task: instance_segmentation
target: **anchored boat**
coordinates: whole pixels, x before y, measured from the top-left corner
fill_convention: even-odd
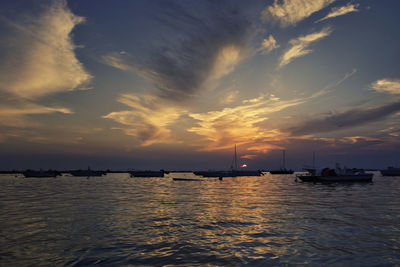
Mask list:
[[[61,174],[57,171],[54,171],[50,170],[46,171],[42,170],[37,171],[33,170],[27,170],[22,173],[26,178],[51,178],[55,177]]]
[[[105,171],[101,171],[91,170],[89,166],[87,170],[73,170],[69,171],[70,174],[74,176],[81,177],[86,177],[101,176],[106,173]]]
[[[293,174],[294,172],[293,170],[289,170],[285,168],[285,150],[283,150],[283,160],[282,158],[283,162],[282,167],[278,170],[273,170],[269,171],[271,175],[272,174]]]
[[[381,174],[384,176],[400,176],[400,168],[390,167],[389,167],[385,170],[380,170]]]
[[[259,176],[263,175],[262,171],[258,170],[238,170],[236,144],[234,147],[234,155],[232,164],[230,170],[222,171],[198,171],[192,172],[196,175],[206,177],[228,177],[249,176]]]
[[[304,182],[371,182],[373,177],[373,173],[366,173],[361,169],[341,169],[337,167],[336,169],[325,168],[317,174],[316,170],[309,170],[309,173],[305,175],[298,175],[297,178]]]

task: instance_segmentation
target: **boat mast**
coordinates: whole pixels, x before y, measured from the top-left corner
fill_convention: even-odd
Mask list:
[[[285,169],[285,150],[283,150],[283,169]]]
[[[237,168],[237,155],[236,151],[237,153],[236,149],[236,145],[235,143],[234,152],[234,162],[235,166],[234,164],[235,168],[236,170]]]
[[[315,169],[315,151],[313,151],[313,169]]]

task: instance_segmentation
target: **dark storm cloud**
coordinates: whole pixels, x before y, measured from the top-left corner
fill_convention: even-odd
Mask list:
[[[288,129],[294,135],[302,135],[334,131],[345,129],[380,120],[385,118],[399,111],[400,111],[400,102],[394,102],[388,104],[377,107],[366,109],[353,109],[342,113],[330,115],[323,118],[316,119],[304,122],[297,126]]]
[[[181,99],[193,95],[212,74],[215,61],[220,51],[225,47],[231,45],[239,49],[246,47],[254,33],[254,24],[252,20],[259,19],[248,16],[241,2],[224,1],[180,2],[180,5],[175,1],[160,1],[154,12],[153,22],[157,24],[157,30],[159,34],[154,40],[149,40],[148,47],[142,51],[133,51],[132,56],[118,55],[119,63],[123,62],[123,66],[130,65],[132,70],[152,80],[163,97],[174,99]]]

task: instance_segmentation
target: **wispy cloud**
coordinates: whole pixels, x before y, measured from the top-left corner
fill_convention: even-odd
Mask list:
[[[182,111],[180,107],[169,105],[156,96],[150,95],[140,95],[124,94],[119,97],[118,101],[131,108],[130,110],[112,112],[102,117],[108,119],[110,119],[125,126],[122,128],[115,127],[114,129],[122,130],[126,134],[135,137],[135,139],[139,141],[142,146],[148,146],[157,143],[177,143],[179,141],[171,135],[171,131],[168,127],[176,121],[184,111]]]
[[[275,0],[273,5],[271,5],[265,8],[262,13],[262,18],[265,20],[275,20],[279,21],[282,27],[284,27],[297,24],[297,23],[324,8],[336,0],[315,0],[311,1],[307,0]]]
[[[371,88],[376,91],[379,92],[393,94],[400,94],[400,79],[380,79],[382,80],[378,80],[371,84]]]
[[[291,47],[284,52],[280,59],[279,66],[280,68],[288,64],[292,61],[297,58],[308,54],[312,52],[309,46],[318,41],[330,35],[332,31],[330,27],[325,27],[321,31],[313,33],[290,40]]]
[[[85,70],[82,64],[76,57],[74,50],[76,47],[73,42],[71,36],[71,32],[76,25],[83,22],[85,18],[74,15],[67,7],[66,1],[62,0],[55,0],[38,16],[24,17],[24,19],[20,19],[0,17],[7,27],[7,31],[2,33],[2,41],[0,45],[3,55],[3,59],[0,63],[0,90],[9,94],[28,99],[32,99],[53,93],[73,90],[79,88],[85,89],[88,83],[91,79],[91,75]]]
[[[340,16],[345,15],[352,12],[358,12],[359,10],[357,9],[359,5],[357,4],[350,4],[350,3],[345,6],[337,7],[332,8],[328,14],[324,17],[321,19],[316,21],[316,23],[319,22],[332,18]]]
[[[220,96],[219,104],[224,106],[232,103],[237,100],[238,96],[239,96],[240,92],[239,90],[236,90],[232,91],[227,91],[223,92],[223,96],[221,98]]]
[[[13,105],[0,104],[0,126],[21,127],[37,126],[38,124],[29,119],[28,115],[48,114],[55,113],[70,114],[74,113],[69,109],[60,107],[52,107],[44,106],[23,101],[23,102],[14,103]]]
[[[159,42],[149,43],[147,49],[142,51],[129,51],[132,53],[112,53],[103,57],[103,62],[111,66],[127,71],[132,71],[153,82],[162,97],[170,99],[180,100],[195,95],[209,81],[215,81],[232,72],[239,63],[251,54],[248,43],[254,33],[252,19],[242,10],[232,6],[228,0],[223,9],[219,8],[222,3],[210,1],[205,3],[206,12],[190,9],[169,1],[162,2],[163,11],[156,19],[169,35],[161,36]]]
[[[335,114],[333,114],[320,118],[313,119],[302,123],[289,129],[292,134],[297,136],[299,135],[303,135],[319,133],[336,131],[350,128],[355,127],[387,118],[389,116],[397,113],[400,109],[400,101],[391,103],[376,107],[366,109],[362,109],[358,108]]]
[[[281,139],[283,135],[278,129],[264,129],[260,124],[267,120],[269,114],[294,106],[304,103],[307,99],[298,99],[282,101],[274,96],[269,96],[261,95],[260,97],[243,101],[241,105],[216,111],[211,111],[203,113],[189,113],[189,116],[197,121],[197,125],[187,130],[203,137],[205,142],[202,150],[210,151],[215,150],[228,149],[232,147],[232,144],[245,145],[249,151],[263,152],[280,147],[272,143],[273,140]]]
[[[259,50],[262,54],[267,54],[273,50],[278,48],[280,47],[277,43],[275,39],[272,35],[268,35],[270,36],[266,39],[264,39]]]

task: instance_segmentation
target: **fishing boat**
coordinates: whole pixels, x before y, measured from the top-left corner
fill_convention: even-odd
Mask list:
[[[323,169],[318,173],[315,169],[313,170],[310,169],[308,174],[302,175],[297,175],[297,178],[304,182],[372,182],[373,173],[366,173],[361,169],[348,169],[346,168],[342,169],[337,167],[336,169],[326,168]]]
[[[236,144],[234,147],[234,155],[230,170],[218,171],[212,171],[214,170],[206,171],[194,171],[193,173],[196,175],[206,177],[228,177],[249,176],[259,176],[263,175],[262,171],[258,170],[240,170],[238,169],[237,158],[237,153]]]
[[[385,170],[380,170],[381,174],[384,176],[400,176],[400,168],[390,167],[389,167]]]
[[[130,171],[130,177],[164,177],[164,171],[160,170],[161,171],[151,171],[149,170],[141,171],[137,170],[139,171]]]
[[[282,167],[278,170],[273,170],[269,171],[271,175],[272,174],[293,174],[294,172],[293,170],[289,170],[285,168],[285,150],[281,151],[283,152]]]
[[[42,170],[37,171],[33,170],[27,170],[21,173],[27,178],[53,178],[61,174],[57,171],[50,170],[46,171]]]

